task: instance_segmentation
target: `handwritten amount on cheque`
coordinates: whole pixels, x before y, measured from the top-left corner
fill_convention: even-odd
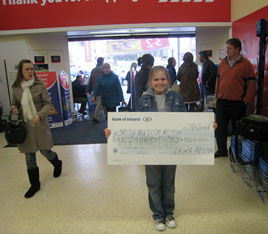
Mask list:
[[[120,129],[118,130],[114,130],[112,138],[112,142],[117,145],[117,152],[128,153],[126,150],[135,150],[136,153],[142,153],[155,152],[173,154],[194,154],[211,153],[213,150],[213,145],[211,145],[211,135],[209,135],[207,130],[202,131],[194,131],[186,129],[182,130],[162,129],[148,129],[144,130],[138,129]]]

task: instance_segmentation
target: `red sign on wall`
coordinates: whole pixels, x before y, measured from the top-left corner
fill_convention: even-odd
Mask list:
[[[165,23],[188,22],[230,22],[231,8],[231,0],[19,0],[0,0],[0,31],[7,30],[32,29],[43,28],[68,27],[96,25],[128,24],[147,23]]]
[[[239,38],[242,43],[242,55],[250,60],[253,65],[257,75],[259,56],[259,46],[260,38],[256,36],[256,22],[263,18],[267,20],[268,12],[268,6],[267,6],[239,20],[234,22],[232,27],[233,37]],[[268,117],[268,49],[266,49],[266,55],[264,81],[263,96],[263,100],[261,114]],[[265,43],[268,44],[268,41]]]

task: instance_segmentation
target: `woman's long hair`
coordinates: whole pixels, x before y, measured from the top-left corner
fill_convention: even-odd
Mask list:
[[[190,52],[186,52],[183,57],[183,60],[186,65],[190,67],[194,65],[193,58],[194,60],[193,54]]]
[[[15,81],[12,86],[13,88],[17,87],[21,86],[20,85],[23,80],[23,75],[22,70],[23,66],[25,63],[29,63],[34,64],[30,61],[32,60],[24,59],[20,61],[18,65],[18,68],[17,77]],[[36,73],[34,71],[34,79],[37,79]]]

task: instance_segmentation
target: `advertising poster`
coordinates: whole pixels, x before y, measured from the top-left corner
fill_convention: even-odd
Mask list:
[[[60,76],[59,74],[60,86],[61,100],[62,104],[63,116],[64,123],[66,126],[71,124],[72,122],[71,104],[70,91],[69,85],[68,82],[68,75],[65,71],[61,71]]]
[[[47,118],[50,126],[52,128],[59,127],[63,127],[62,114],[60,102],[59,93],[58,89],[56,72],[39,72],[37,73],[36,73],[38,78],[44,82],[48,91],[50,98],[52,106],[52,107]]]

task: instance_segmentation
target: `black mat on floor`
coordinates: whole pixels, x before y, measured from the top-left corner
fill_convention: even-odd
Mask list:
[[[80,121],[74,121],[71,125],[62,127],[56,128],[51,129],[52,136],[54,145],[65,145],[88,144],[94,144],[107,143],[107,141],[105,137],[104,130],[107,126],[107,122],[106,120],[102,120],[101,122],[97,124],[93,122],[91,121],[93,120],[84,120]],[[15,147],[18,145],[13,145],[9,144],[4,147]]]
[[[97,124],[93,122],[90,120],[84,120],[80,121],[74,121],[71,125],[63,127],[51,129],[53,140],[54,145],[64,145],[85,144],[94,144],[107,143],[107,141],[105,137],[104,130],[107,126],[107,122],[106,120],[102,120],[101,122]]]

